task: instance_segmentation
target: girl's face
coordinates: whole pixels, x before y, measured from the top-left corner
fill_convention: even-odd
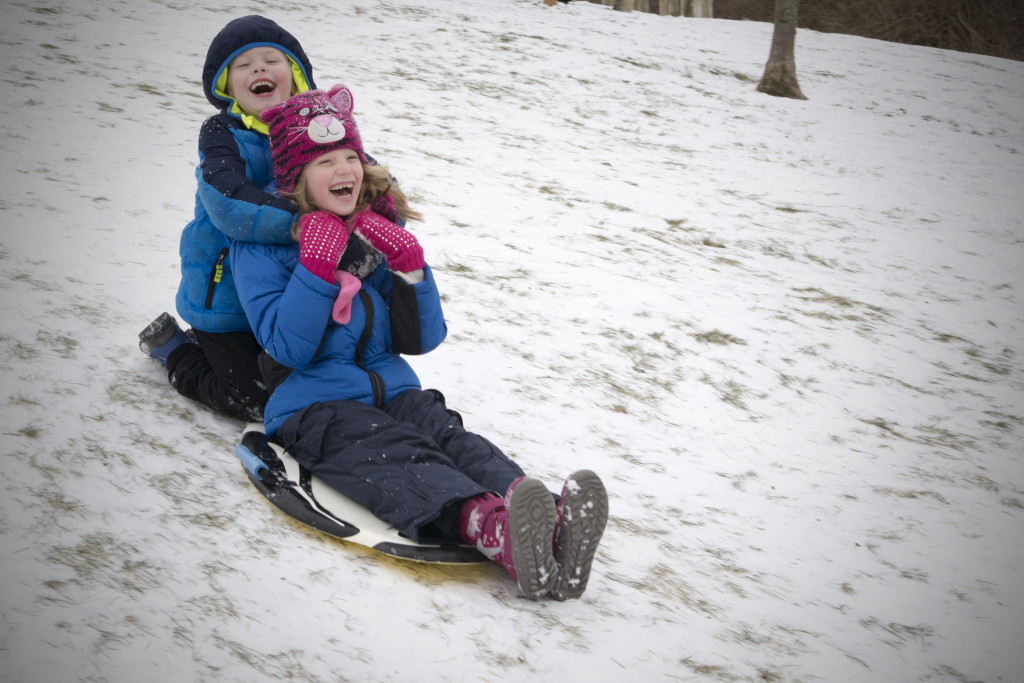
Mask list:
[[[361,161],[355,150],[337,149],[322,155],[306,165],[303,171],[307,184],[307,192],[312,202],[318,209],[328,211],[344,218],[349,216],[355,211],[364,175]]]
[[[250,115],[256,116],[272,106],[282,103],[291,96],[293,85],[291,63],[285,54],[276,48],[264,46],[249,49],[237,56],[229,65],[228,78],[228,89],[241,109]]]

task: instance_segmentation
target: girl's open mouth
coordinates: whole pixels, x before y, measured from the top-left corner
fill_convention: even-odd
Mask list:
[[[337,185],[330,188],[330,193],[341,199],[348,199],[352,197],[353,191],[353,185],[349,184]]]

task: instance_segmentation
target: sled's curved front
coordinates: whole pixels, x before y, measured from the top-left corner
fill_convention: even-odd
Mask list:
[[[399,558],[420,562],[461,564],[483,562],[486,558],[472,547],[460,545],[435,545],[421,544],[399,535],[395,529],[303,468],[279,445],[268,440],[260,423],[248,423],[235,452],[253,485],[275,506],[293,518],[319,531],[344,540],[360,544]]]

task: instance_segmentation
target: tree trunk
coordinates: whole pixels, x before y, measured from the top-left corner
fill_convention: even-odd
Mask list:
[[[758,91],[775,96],[799,99],[807,99],[802,93],[797,81],[794,54],[797,19],[799,8],[799,0],[775,0],[774,21],[774,28],[770,54],[763,77],[758,86]]]
[[[614,9],[619,11],[630,12],[634,10],[635,0],[615,0]]]

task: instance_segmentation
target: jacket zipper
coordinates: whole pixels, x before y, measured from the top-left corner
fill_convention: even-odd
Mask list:
[[[229,252],[229,247],[223,247],[219,253],[213,268],[210,274],[204,306],[208,310],[212,309],[214,293],[217,284],[222,281],[224,264]]]
[[[360,290],[359,295],[364,307],[365,313],[364,329],[356,347],[355,360],[356,365],[368,374],[374,397],[374,405],[378,408],[383,408],[385,404],[385,384],[380,375],[366,368],[363,361],[363,355],[372,333],[374,316],[373,301],[365,291]]]

